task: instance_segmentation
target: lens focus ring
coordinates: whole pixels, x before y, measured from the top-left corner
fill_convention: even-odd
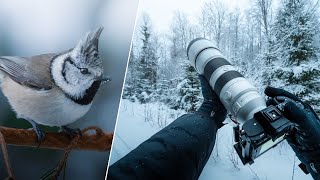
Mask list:
[[[232,115],[236,117],[238,121],[243,122],[252,118],[254,113],[265,108],[266,106],[264,98],[259,94],[257,89],[242,76],[224,57],[218,48],[210,41],[206,39],[202,38],[197,38],[190,43],[187,50],[188,57],[190,61],[192,66],[196,69],[198,73],[204,75],[215,92],[219,96],[221,101],[224,105],[228,111],[230,111]]]

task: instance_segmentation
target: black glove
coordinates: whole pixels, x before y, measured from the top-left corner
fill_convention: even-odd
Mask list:
[[[270,87],[265,88],[265,94],[272,98],[267,101],[267,105],[276,105],[276,101],[281,103],[286,101],[283,111],[284,116],[297,125],[289,137],[288,135],[287,141],[295,152],[300,161],[304,164],[306,168],[312,175],[314,179],[320,179],[320,121],[317,115],[310,105],[306,104],[294,95],[284,90]]]
[[[227,111],[221,102],[219,98],[216,93],[212,90],[212,88],[204,76],[200,75],[199,76],[199,80],[200,78],[202,92],[204,100],[203,104],[200,107],[197,111],[197,113],[199,113],[214,120],[219,128],[223,126],[223,123],[221,123],[225,120],[227,113]]]

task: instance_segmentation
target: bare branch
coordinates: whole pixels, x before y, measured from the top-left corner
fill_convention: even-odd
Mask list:
[[[40,144],[36,142],[36,135],[33,130],[19,129],[3,127],[0,127],[0,131],[1,131],[7,144],[22,146],[37,147],[41,148],[58,149],[62,150],[68,147],[72,141],[72,139],[62,132],[46,132],[44,140]],[[106,151],[110,150],[113,137],[113,133],[104,133],[100,128],[94,127],[88,127],[81,132],[87,132],[82,135],[77,142],[73,149],[83,150]],[[92,130],[96,133],[87,133]]]
[[[14,177],[10,164],[7,150],[7,146],[3,135],[0,130],[0,139],[1,149],[3,156],[3,158],[7,172],[8,176],[8,179],[14,179]]]

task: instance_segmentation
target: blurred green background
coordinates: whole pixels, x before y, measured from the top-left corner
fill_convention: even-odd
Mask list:
[[[104,61],[105,74],[111,76],[112,81],[102,86],[99,91],[88,114],[70,126],[82,128],[93,125],[97,126],[108,132],[112,132],[114,129],[127,62],[134,25],[138,3],[138,0],[70,0],[66,1],[62,0],[49,0],[45,1],[39,0],[19,1],[21,0],[0,0],[0,56],[24,56],[26,57],[39,54],[62,51],[74,47],[79,40],[90,30],[94,30],[100,26],[104,26],[105,28],[100,38],[100,44],[99,48],[101,56]],[[38,179],[45,173],[56,166],[63,155],[63,151],[12,146],[8,146],[8,150],[9,156],[13,171],[17,179]],[[67,162],[66,173],[66,179],[104,179],[109,155],[109,152],[79,151],[72,151]],[[4,126],[20,128],[30,128],[31,126],[27,121],[15,118],[15,114],[11,109],[6,99],[0,91],[0,125]],[[1,155],[0,162],[0,179],[7,177],[4,164]],[[56,131],[57,128],[41,127],[45,130]]]

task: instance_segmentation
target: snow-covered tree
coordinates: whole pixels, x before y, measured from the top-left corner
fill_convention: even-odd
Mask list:
[[[135,52],[135,47],[133,43],[131,46],[131,47],[129,59],[127,73],[126,72],[126,77],[124,87],[124,91],[122,97],[124,99],[130,98],[134,96],[135,95],[136,85],[135,81],[133,80],[135,79],[137,74],[136,71],[136,62],[137,60]]]
[[[320,98],[319,94],[320,86],[319,88],[320,65],[319,60],[316,55],[318,48],[314,43],[316,34],[320,32],[317,26],[316,20],[310,10],[308,1],[298,0],[283,0],[276,18],[275,24],[273,28],[272,64],[268,70],[268,79],[271,85],[284,88],[289,90],[297,95],[315,107],[319,113],[320,107]]]
[[[190,64],[191,63],[189,63],[184,66],[185,72],[185,79],[181,82],[186,82],[179,84],[182,86],[179,88],[177,88],[181,97],[180,104],[181,109],[184,109],[189,112],[195,111],[199,106],[200,104],[201,95],[200,94],[200,83],[197,72],[195,70]]]
[[[227,6],[223,1],[213,0],[213,1],[205,3],[202,9],[202,15],[201,22],[200,23],[204,25],[204,28],[201,28],[205,31],[203,33],[207,35],[207,38],[211,38],[214,39],[218,47],[221,48],[220,46],[223,39],[224,29],[224,28],[226,24]]]
[[[307,11],[307,1],[297,0],[283,0],[283,8],[279,11],[275,25],[275,29],[274,36],[276,43],[275,47],[280,57],[284,60],[286,64],[290,64],[299,65],[304,62],[307,62],[314,58],[315,58],[316,48],[313,43],[315,35],[317,34],[318,28],[313,18],[311,13]]]
[[[146,102],[148,99],[150,94],[156,89],[157,75],[157,61],[158,59],[156,51],[156,47],[153,43],[151,27],[151,22],[150,18],[146,13],[143,17],[143,22],[141,26],[141,30],[140,32],[142,36],[141,41],[142,41],[142,45],[140,54],[141,54],[138,60],[137,67],[137,73],[138,73],[136,81],[137,91],[137,97],[140,101],[141,102]]]
[[[188,59],[186,50],[188,44],[191,40],[195,38],[195,33],[193,28],[189,23],[187,16],[182,12],[178,11],[174,13],[173,22],[171,25],[171,34],[170,38],[172,43],[172,47],[170,49],[170,57],[172,60],[172,64],[174,67],[178,77],[171,81],[179,84],[172,84],[173,86],[171,90],[172,95],[170,96],[171,100],[170,104],[172,108],[179,109],[183,109],[187,111],[195,111],[199,104],[200,90],[199,82],[197,73],[191,65]],[[180,81],[174,81],[178,79]]]

